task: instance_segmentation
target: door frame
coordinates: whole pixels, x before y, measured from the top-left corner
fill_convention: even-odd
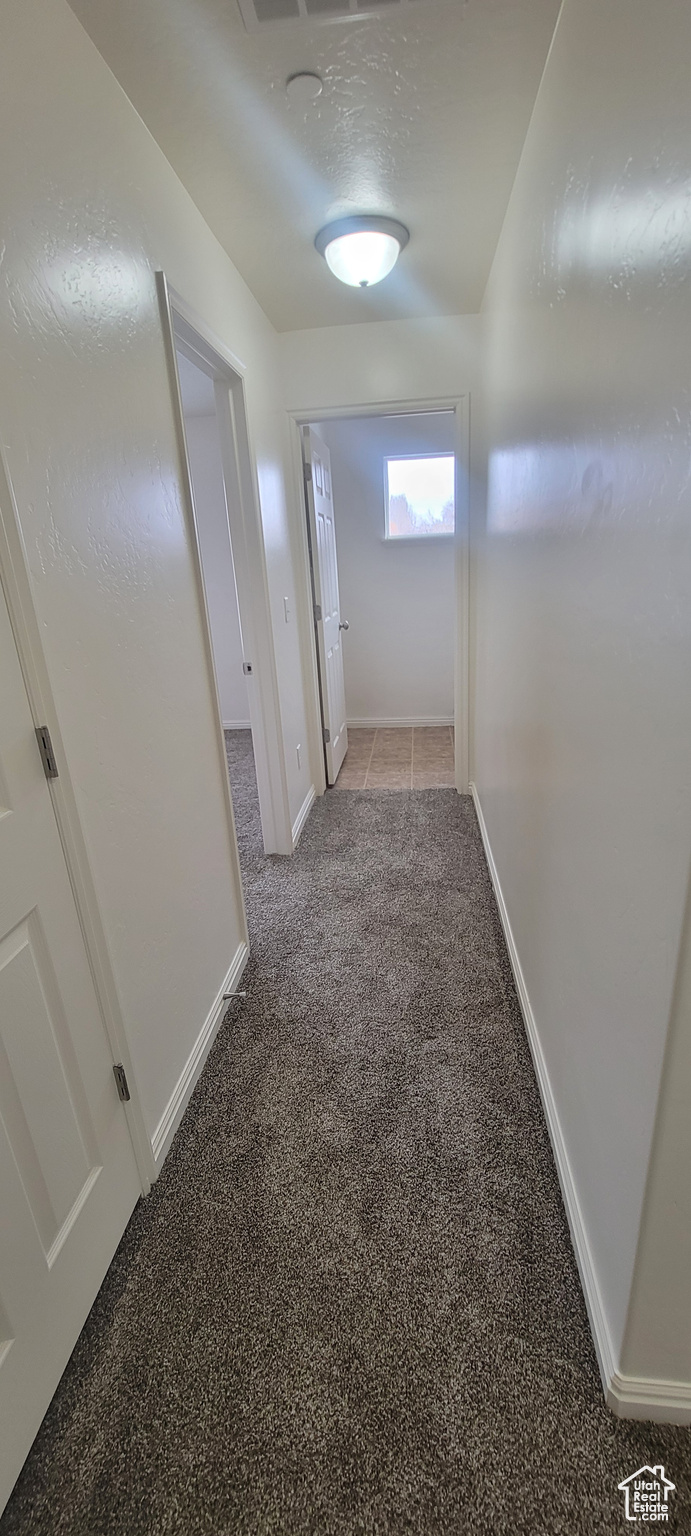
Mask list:
[[[303,425],[300,429],[301,449],[303,460],[303,502],[306,518],[310,591],[310,608],[312,616],[319,689],[320,731],[326,783],[329,784],[329,755],[331,750],[332,760],[332,773],[334,768],[333,747],[327,728],[326,711],[330,714],[326,639],[325,634],[326,617],[323,610],[322,573],[320,557],[316,497],[319,488],[312,472],[307,477],[307,464],[313,465],[313,451],[311,429]],[[315,436],[320,448],[329,458],[329,496],[333,515],[334,504],[329,448],[320,436],[315,422]],[[343,705],[345,710],[345,687],[342,641],[340,639],[341,663],[341,675],[343,679]],[[319,587],[321,619],[317,622],[317,587]],[[340,594],[339,590],[339,638],[340,634]],[[336,779],[343,761],[343,756],[336,772]],[[337,553],[335,549],[337,578],[338,584]],[[329,731],[335,722],[329,719]],[[320,624],[322,644],[320,648]],[[345,731],[347,743],[347,721]],[[335,520],[333,525],[335,541]]]
[[[137,1082],[128,1045],[105,929],[102,921],[63,741],[37,615],[28,561],[15,494],[4,455],[0,447],[0,582],[4,593],[34,726],[47,725],[59,773],[47,782],[99,1010],[113,1062],[124,1065],[132,1097],[123,1106],[143,1193],[147,1194],[158,1174],[138,1095]]]
[[[296,520],[298,609],[301,646],[304,658],[306,709],[310,766],[317,794],[324,794],[326,787],[322,735],[317,654],[312,608],[302,452],[301,430],[303,426],[344,419],[454,411],[455,421],[455,483],[456,523],[454,539],[455,595],[454,664],[455,784],[458,793],[468,794],[470,778],[470,496],[470,395],[465,394],[449,397],[369,402],[350,405],[293,409],[288,411],[294,492],[301,516]]]
[[[234,566],[245,661],[252,667],[247,690],[265,853],[292,855],[293,843],[280,708],[280,702],[258,485],[249,431],[245,395],[245,366],[210,328],[196,310],[169,284],[163,271],[157,271],[156,276],[171,389],[185,505],[204,634],[206,658],[217,721],[217,745],[221,755],[233,845],[237,849],[231,791],[227,770],[224,732],[203,570],[198,516],[193,489],[176,355],[178,347],[195,365],[214,379],[217,415],[232,557]],[[239,897],[244,915],[244,906],[238,862]]]

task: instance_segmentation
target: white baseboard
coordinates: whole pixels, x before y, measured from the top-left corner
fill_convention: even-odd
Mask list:
[[[618,1417],[682,1425],[691,1424],[691,1384],[657,1379],[638,1378],[614,1372],[606,1396],[607,1404]]]
[[[470,788],[475,807],[491,879],[507,946],[546,1118],[585,1298],[607,1405],[619,1417],[685,1424],[691,1422],[691,1384],[641,1379],[621,1374],[617,1368],[617,1358],[606,1317],[574,1180],[545,1060],[490,842],[477,788],[472,782]]]
[[[215,999],[151,1140],[151,1144],[155,1163],[159,1168],[165,1158],[206,1060],[210,1049],[226,1010],[224,994],[236,989],[249,955],[249,946],[243,941],[238,947],[232,963]]]
[[[292,828],[292,841],[293,849],[295,849],[298,843],[316,797],[315,785],[311,785]]]
[[[381,717],[373,718],[348,718],[347,727],[355,729],[361,728],[378,729],[418,727],[416,728],[449,726],[454,726],[454,715],[444,716],[445,717],[432,716],[397,718],[385,718]]]
[[[247,730],[251,729],[251,722],[249,720],[239,720],[223,721],[223,730]]]
[[[477,789],[472,782],[470,788],[474,803],[491,879],[507,946],[544,1109],[587,1306],[604,1389],[607,1397],[615,1372],[615,1355],[604,1310],[575,1185],[546,1064],[491,846]]]

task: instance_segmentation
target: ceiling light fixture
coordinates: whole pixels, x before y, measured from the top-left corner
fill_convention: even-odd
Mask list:
[[[351,286],[369,287],[383,280],[393,268],[401,251],[408,243],[409,231],[398,221],[386,217],[354,216],[338,220],[324,227],[317,235],[315,241],[316,248],[324,257],[330,269],[339,280]]]

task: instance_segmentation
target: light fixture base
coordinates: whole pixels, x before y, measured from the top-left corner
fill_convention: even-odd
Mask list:
[[[388,217],[354,215],[341,218],[323,227],[315,237],[314,246],[323,257],[327,247],[331,242],[348,234],[363,232],[373,232],[391,235],[397,241],[402,251],[408,243],[410,238],[409,230],[399,221]]]

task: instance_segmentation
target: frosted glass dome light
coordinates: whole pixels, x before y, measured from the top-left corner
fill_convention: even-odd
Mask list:
[[[324,253],[329,268],[339,280],[351,286],[370,286],[384,279],[393,268],[400,252],[400,247],[394,236],[374,231],[362,231],[343,235],[331,241]]]
[[[325,258],[330,269],[339,280],[353,287],[369,287],[383,280],[393,268],[401,251],[408,242],[410,234],[403,225],[392,219],[366,216],[356,216],[339,220],[321,230],[315,240],[315,247]]]

